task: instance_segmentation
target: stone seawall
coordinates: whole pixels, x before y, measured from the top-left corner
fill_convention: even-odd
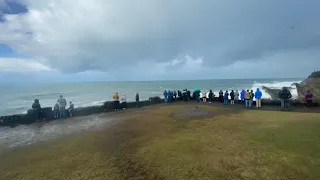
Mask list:
[[[28,110],[27,114],[19,114],[8,116],[0,116],[0,126],[15,126],[21,124],[30,124],[35,122],[36,118],[34,111],[31,109],[29,110]],[[80,116],[84,116],[94,114],[114,111],[113,110],[112,102],[105,102],[104,105],[98,106],[92,106],[75,108],[73,114],[74,117]],[[55,120],[54,115],[54,111],[53,113],[52,107],[44,107],[46,108],[42,108],[42,112],[43,120],[41,121],[48,121]],[[153,97],[149,99],[151,100],[141,101],[140,100],[139,107],[163,103],[163,99],[162,99],[155,97]],[[265,106],[265,105],[270,106],[280,106],[280,102],[278,101],[270,100],[266,100],[262,99],[262,105]],[[291,105],[294,106],[304,106],[304,103],[297,101],[291,101]],[[128,102],[127,104],[127,108],[129,109],[133,108],[136,108],[136,102]],[[215,102],[219,102],[218,98],[214,98],[213,101]],[[314,106],[319,106],[319,104],[314,104]],[[70,114],[67,111],[66,114]],[[255,102],[252,103],[255,105]]]

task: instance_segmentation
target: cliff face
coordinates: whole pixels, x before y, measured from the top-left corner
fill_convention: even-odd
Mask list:
[[[300,100],[304,101],[304,97],[307,90],[310,90],[312,92],[313,96],[313,101],[319,103],[320,103],[320,78],[308,78],[306,79],[300,83],[295,83],[295,85],[297,89],[298,96],[298,100]]]

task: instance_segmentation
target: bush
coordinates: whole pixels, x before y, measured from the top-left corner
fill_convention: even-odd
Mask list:
[[[320,71],[315,71],[311,73],[308,78],[320,78]]]

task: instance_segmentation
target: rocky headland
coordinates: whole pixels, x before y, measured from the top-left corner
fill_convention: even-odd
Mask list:
[[[297,90],[298,97],[295,99],[298,101],[304,101],[305,94],[307,90],[310,90],[313,94],[313,101],[319,104],[320,102],[320,71],[316,71],[312,73],[306,78],[306,79],[299,83],[295,83],[292,85],[295,85]],[[281,89],[270,88],[263,86],[262,89],[271,96],[272,100],[278,100],[278,94],[280,90]],[[293,89],[290,87],[286,87],[288,88],[291,90]]]

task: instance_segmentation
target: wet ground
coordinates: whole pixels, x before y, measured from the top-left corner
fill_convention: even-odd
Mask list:
[[[43,123],[37,123],[29,125],[21,125],[13,128],[9,127],[0,127],[0,152],[11,148],[15,148],[20,146],[24,146],[32,144],[36,142],[42,142],[66,136],[76,133],[79,133],[91,130],[96,130],[106,126],[117,122],[122,119],[126,119],[127,117],[131,117],[130,111],[137,111],[137,109],[131,109],[124,111],[98,114],[87,116],[71,118],[67,119],[59,120]],[[219,115],[209,111],[201,110],[197,109],[197,106],[195,102],[189,102],[186,104],[195,104],[194,108],[189,107],[185,109],[180,110],[170,115],[172,118],[179,120],[190,120],[194,119],[214,117]],[[234,109],[234,111],[238,111],[247,110],[243,105],[225,105],[217,103],[207,104],[207,106],[212,106],[227,107],[225,113],[230,113],[230,109]],[[320,112],[320,108],[293,107],[292,112],[301,112],[305,113],[312,112]],[[267,110],[276,111],[280,110],[279,107],[273,106],[263,106],[260,110]],[[156,105],[142,108],[140,110],[158,107],[164,106],[162,105]],[[256,109],[255,107],[251,107],[252,110]],[[186,103],[180,102],[178,104],[184,104]]]

